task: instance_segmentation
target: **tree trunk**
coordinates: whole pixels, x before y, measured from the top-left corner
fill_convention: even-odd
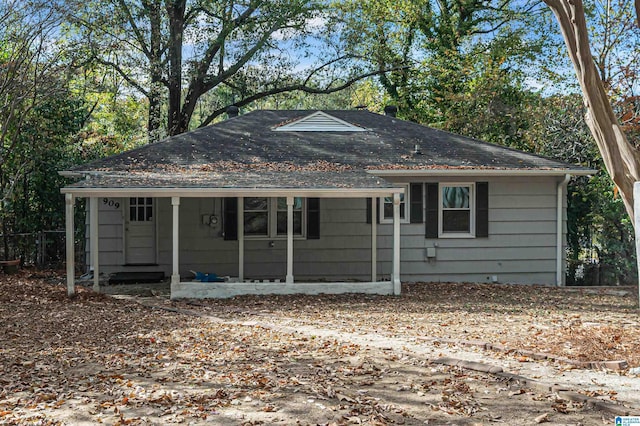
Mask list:
[[[171,2],[167,2],[167,13],[169,21],[169,42],[168,46],[169,54],[169,77],[168,124],[168,133],[172,136],[182,133],[187,130],[181,120],[182,78],[182,55],[186,1],[184,0],[179,0]]]
[[[150,143],[156,142],[162,137],[161,132],[161,128],[162,114],[161,110],[162,102],[162,53],[161,49],[162,37],[162,21],[160,13],[160,5],[158,1],[154,1],[150,3],[143,3],[148,12],[150,24],[150,85],[148,97],[149,104],[148,109],[148,137]]]
[[[606,169],[619,190],[629,216],[634,218],[633,188],[634,182],[640,180],[640,154],[628,141],[614,113],[604,86],[594,62],[591,52],[582,0],[543,0],[553,12],[558,21],[583,94],[583,98],[587,111],[586,122],[596,142],[604,161]]]
[[[6,225],[7,218],[6,209],[6,201],[4,197],[0,199],[0,221],[2,221],[2,233],[3,237],[2,239],[3,247],[3,251],[4,251],[2,260],[9,260],[9,250],[8,233],[8,229]],[[0,187],[2,190],[1,194],[5,194],[4,173],[0,167]]]

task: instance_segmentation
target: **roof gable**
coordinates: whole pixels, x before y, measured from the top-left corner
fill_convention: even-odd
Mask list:
[[[359,132],[367,130],[319,110],[318,111],[304,117],[283,125],[274,127],[273,130],[280,132],[315,132]]]

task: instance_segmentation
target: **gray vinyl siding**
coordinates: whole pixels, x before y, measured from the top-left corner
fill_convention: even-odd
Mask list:
[[[368,280],[370,276],[371,243],[370,228],[365,222],[364,200],[338,199],[321,199],[321,238],[317,240],[295,239],[294,244],[294,276],[298,279],[321,279],[332,280],[345,279]],[[181,200],[180,213],[180,259],[181,275],[191,270],[214,273],[223,276],[238,276],[238,241],[223,241],[220,222],[215,229],[201,224],[201,215],[215,213],[218,218],[222,217],[220,200],[206,199],[186,198]],[[244,256],[245,260],[244,272],[247,279],[284,279],[286,274],[286,240],[282,238],[257,238],[247,237],[244,244],[245,248]],[[171,246],[169,226],[166,238],[160,237],[160,258],[170,260]],[[350,215],[355,222],[359,216],[359,223],[343,222]],[[163,210],[160,217],[170,216],[167,209],[167,216]],[[361,209],[357,209],[358,203],[362,204]],[[171,267],[167,262],[167,271]]]
[[[496,275],[498,282],[554,284],[556,263],[556,192],[558,177],[531,178],[403,179],[403,182],[489,182],[489,238],[448,238],[426,239],[424,224],[402,223],[401,228],[401,279],[406,282],[458,281],[489,282]],[[366,199],[320,199],[320,240],[294,240],[294,276],[297,281],[312,280],[351,280],[368,281],[371,277],[371,224],[366,223]],[[222,200],[210,198],[182,198],[180,208],[180,274],[187,278],[190,270],[213,273],[223,276],[238,276],[238,241],[224,241],[222,234]],[[122,211],[100,204],[100,268],[107,273],[124,270],[161,270],[171,275],[171,199],[161,198],[156,201],[158,267],[143,267],[123,266],[124,229]],[[245,243],[245,279],[284,279],[286,274],[286,239],[254,239],[246,238]],[[377,268],[378,278],[388,279],[391,272],[392,244],[392,224],[377,224],[378,263]],[[219,223],[214,227],[202,224],[202,215],[216,215]],[[427,258],[426,249],[435,246],[436,258]]]
[[[124,254],[124,243],[123,212],[124,206],[123,199],[117,198],[98,198],[99,222],[98,234],[99,238],[99,262],[101,271],[108,274],[117,270],[117,266],[123,264]],[[86,264],[91,265],[90,251],[90,203],[86,202],[85,234],[86,238]],[[116,269],[112,269],[115,265]]]
[[[448,238],[424,239],[424,224],[402,224],[401,274],[403,281],[478,282],[489,282],[496,278],[500,282],[532,284],[555,284],[556,274],[556,210],[558,177],[535,178],[511,178],[471,179],[428,179],[427,182],[466,182],[489,181],[489,238]],[[392,237],[390,229],[381,227],[379,247],[389,247],[379,250],[379,259],[383,261],[382,267],[388,269],[392,253],[390,248]],[[425,256],[428,247],[435,247],[436,257],[429,259]],[[566,233],[566,218],[562,228]]]

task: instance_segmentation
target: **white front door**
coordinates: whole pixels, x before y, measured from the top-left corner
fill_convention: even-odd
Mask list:
[[[154,199],[149,197],[132,197],[128,199],[128,207],[125,220],[126,246],[126,264],[156,264],[156,251],[155,212]]]

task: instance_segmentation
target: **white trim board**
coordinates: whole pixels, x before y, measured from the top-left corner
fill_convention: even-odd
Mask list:
[[[429,176],[476,176],[480,177],[487,176],[564,176],[567,174],[575,176],[586,176],[598,173],[598,170],[588,169],[409,169],[399,170],[395,169],[391,170],[381,169],[368,169],[367,173],[378,176],[408,176],[412,177]]]
[[[389,196],[396,193],[404,193],[404,187],[378,188],[351,188],[327,189],[323,188],[313,189],[262,188],[155,188],[151,187],[145,188],[85,188],[65,187],[60,190],[64,194],[72,194],[78,197],[123,197],[134,196],[157,197],[170,197],[174,196],[183,197],[231,197],[235,196],[254,197],[265,197],[288,196],[314,198],[349,198]]]

